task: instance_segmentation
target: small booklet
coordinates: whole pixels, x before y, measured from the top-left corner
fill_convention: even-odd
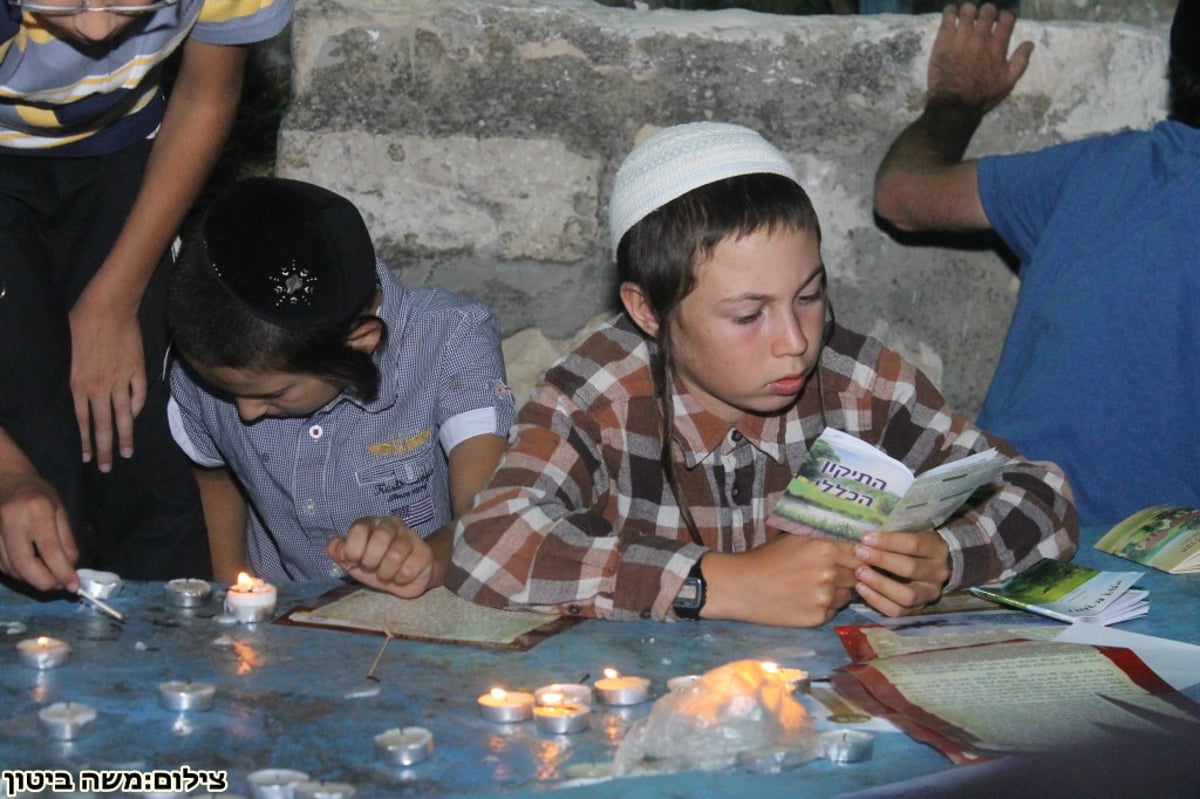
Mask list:
[[[1120,522],[1094,544],[1094,548],[1166,572],[1177,574],[1200,572],[1200,509],[1176,505],[1158,505],[1140,511]]]
[[[938,466],[916,477],[906,465],[859,438],[839,430],[827,427],[814,443],[797,475],[790,481],[767,523],[790,532],[807,532],[809,528],[858,541],[866,531],[915,531],[939,525],[960,508],[980,487],[992,481],[1008,460],[993,448]]]
[[[1079,622],[1108,625],[1146,615],[1148,611],[1147,591],[1131,588],[1143,573],[1102,571],[1065,562],[1044,558],[1027,571],[1001,584],[971,587],[971,592],[977,596],[1069,623]]]

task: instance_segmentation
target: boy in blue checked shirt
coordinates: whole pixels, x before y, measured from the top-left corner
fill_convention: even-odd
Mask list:
[[[452,540],[445,524],[465,510],[502,455],[515,408],[505,377],[497,319],[486,307],[436,287],[409,291],[378,261],[361,215],[345,198],[319,187],[291,180],[256,178],[235,184],[212,203],[198,236],[186,244],[168,297],[168,321],[180,359],[171,369],[170,423],[175,439],[197,465],[216,577],[231,580],[243,569],[273,581],[348,575],[364,584],[410,598],[440,583]]]

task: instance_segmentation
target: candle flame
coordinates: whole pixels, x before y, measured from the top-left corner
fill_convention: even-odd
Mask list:
[[[764,671],[774,674],[778,674],[780,670],[779,664],[772,661],[763,661],[761,665]]]
[[[49,644],[50,640],[49,636],[39,636],[36,640],[38,646],[44,648]]]
[[[541,699],[543,704],[549,706],[558,706],[562,704],[564,699],[563,694],[556,692],[546,692],[542,694]]]
[[[254,587],[255,579],[245,572],[240,572],[237,579],[237,589],[246,591],[250,590]]]
[[[620,674],[616,669],[610,668],[606,668],[602,671],[606,678],[611,679],[619,678]]]
[[[503,700],[507,697],[507,693],[503,688],[495,687],[491,689],[490,693],[492,697],[499,701]]]

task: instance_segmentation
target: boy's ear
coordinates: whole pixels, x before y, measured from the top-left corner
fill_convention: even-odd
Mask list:
[[[656,314],[648,302],[642,289],[638,284],[626,281],[620,285],[619,292],[622,303],[626,311],[638,327],[650,337],[655,337],[659,329],[659,323]]]
[[[361,322],[352,330],[347,339],[347,344],[353,349],[361,351],[369,355],[373,353],[381,341],[383,332],[383,321],[377,317],[370,317]]]

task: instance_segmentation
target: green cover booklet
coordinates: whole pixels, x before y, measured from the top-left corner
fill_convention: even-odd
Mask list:
[[[857,541],[870,530],[915,531],[939,525],[959,509],[980,487],[992,481],[1008,461],[994,448],[937,466],[916,477],[907,466],[871,444],[845,432],[827,427],[814,443],[795,477],[789,482],[767,523],[788,532],[807,533],[813,529]]]
[[[1200,510],[1178,505],[1158,505],[1141,510],[1120,522],[1094,544],[1094,548],[1153,568],[1175,574],[1200,572]]]
[[[1147,591],[1132,588],[1143,572],[1124,572],[1102,571],[1044,557],[1031,568],[1001,584],[971,587],[970,592],[979,597],[1069,623],[1080,622],[1107,625],[1143,616],[1148,612]]]

